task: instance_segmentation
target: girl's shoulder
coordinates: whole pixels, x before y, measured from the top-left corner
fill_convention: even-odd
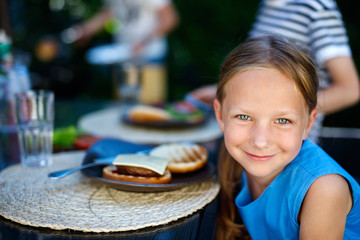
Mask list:
[[[334,191],[335,193],[344,194],[343,190],[353,195],[354,201],[358,202],[359,200],[360,187],[358,182],[337,162],[322,149],[322,148],[308,140],[305,140],[299,154],[290,165],[290,168],[292,168],[291,173],[296,172],[300,174],[302,179],[301,184],[306,185],[307,191],[312,189],[324,191]],[[326,194],[321,195],[326,197]],[[318,194],[318,191],[314,192]]]
[[[300,223],[300,233],[304,236],[310,238],[314,231],[325,238],[332,236],[343,235],[345,230],[343,225],[346,221],[346,218],[350,211],[353,205],[353,200],[350,187],[345,179],[341,176],[337,174],[331,174],[329,175],[325,175],[318,178],[314,181],[308,190],[301,207],[298,216],[298,220]],[[329,226],[334,226],[330,228]]]
[[[328,201],[343,200],[347,202],[351,203],[351,189],[347,180],[342,176],[338,174],[326,174],[328,175],[323,175],[319,177],[313,182],[308,190],[307,195],[305,199],[310,198],[308,199],[314,198],[319,199],[323,201]],[[351,205],[350,203],[348,210],[350,211]]]

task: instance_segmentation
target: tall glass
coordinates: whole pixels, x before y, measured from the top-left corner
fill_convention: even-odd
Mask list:
[[[18,133],[18,136],[20,148],[21,164],[25,167],[33,167],[33,168],[50,166],[52,162],[52,145],[53,133],[54,111],[54,93],[46,90],[39,90],[35,91],[29,91],[15,94],[15,110]]]
[[[124,104],[131,105],[138,104],[139,100],[140,86],[140,67],[135,63],[126,63],[121,66],[117,66],[116,71],[115,79],[115,83],[117,90],[116,94],[118,99]]]

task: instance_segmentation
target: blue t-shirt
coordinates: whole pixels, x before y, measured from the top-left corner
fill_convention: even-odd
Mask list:
[[[299,239],[299,225],[297,221],[297,217],[304,198],[310,186],[318,177],[328,174],[338,174],[344,177],[349,183],[351,187],[353,199],[353,206],[346,220],[344,239],[360,239],[360,188],[358,183],[335,161],[323,151],[319,146],[306,139],[297,157],[275,178],[258,199],[252,201],[246,179],[245,174],[243,174],[243,179],[242,188],[235,201],[241,216],[253,240],[261,239],[260,240],[274,239],[279,240],[284,239],[288,240],[295,239]]]

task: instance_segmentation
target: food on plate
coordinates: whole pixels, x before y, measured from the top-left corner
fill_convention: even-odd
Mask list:
[[[172,178],[171,172],[167,169],[168,159],[152,156],[133,154],[122,154],[117,156],[112,165],[107,166],[103,168],[103,177],[107,179],[127,182],[147,184],[165,184],[170,182]]]
[[[130,119],[134,122],[141,123],[149,123],[160,122],[169,121],[171,118],[171,116],[166,110],[156,107],[144,105],[140,105],[132,107],[127,114]]]
[[[99,140],[100,140],[100,137],[94,136],[82,130],[77,128],[74,126],[67,126],[69,127],[58,128],[54,130],[53,139],[53,151],[56,152],[66,151],[79,150],[86,150],[90,148],[93,144]]]
[[[94,144],[102,138],[96,137],[98,136],[88,135],[79,135],[76,139],[74,143],[74,147],[79,150],[87,150]]]
[[[129,120],[133,123],[143,124],[162,123],[167,123],[171,122],[176,123],[182,122],[191,123],[199,123],[203,121],[205,116],[203,111],[199,109],[192,104],[188,102],[184,101],[179,101],[160,107],[153,106],[147,105],[139,105],[135,106],[128,110],[127,115],[126,113],[127,119],[124,120]]]
[[[203,120],[204,116],[204,112],[200,110],[195,106],[193,104],[186,101],[179,101],[174,103],[167,106],[166,108],[174,120],[192,122],[197,122]]]
[[[115,166],[110,165],[103,168],[103,177],[107,179],[119,181],[136,183],[149,184],[166,184],[170,182],[171,180],[171,174],[169,170],[166,170],[163,175],[150,177],[148,176],[140,176],[128,174],[120,173],[118,168]]]
[[[195,171],[203,167],[207,163],[208,157],[208,152],[203,146],[196,144],[187,144],[173,143],[171,144],[164,144],[154,148],[149,154],[150,156],[154,156],[168,159],[168,164],[167,166],[171,173],[186,173]]]

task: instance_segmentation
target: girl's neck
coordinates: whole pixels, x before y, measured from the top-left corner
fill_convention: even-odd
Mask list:
[[[270,184],[275,178],[276,176],[270,178],[262,177],[257,177],[247,173],[246,174],[248,186],[251,194],[252,199],[255,200],[259,197],[261,196],[261,195]]]

